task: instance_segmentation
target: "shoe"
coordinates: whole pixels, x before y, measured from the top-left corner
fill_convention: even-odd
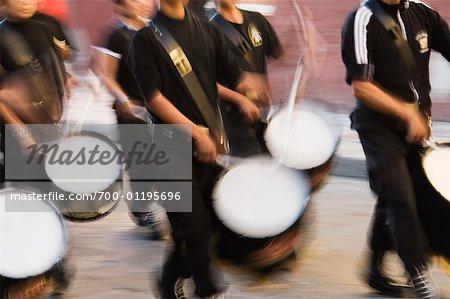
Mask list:
[[[169,234],[168,224],[167,217],[164,212],[156,211],[150,211],[148,212],[130,212],[129,215],[130,219],[137,225],[141,227],[146,227],[150,229],[150,238],[153,240],[164,240],[168,238]]]
[[[157,298],[166,299],[187,299],[187,298],[184,292],[184,284],[185,280],[183,277],[179,277],[173,281],[167,282],[163,282],[162,276],[160,271],[159,271],[152,276],[154,276],[155,286],[156,294],[155,294]]]
[[[367,274],[366,278],[366,282],[371,288],[384,295],[395,297],[402,297],[403,293],[406,289],[411,288],[408,284],[400,284],[390,278],[384,273],[383,268],[383,261],[384,253],[377,253],[373,252],[371,257],[370,268]]]
[[[410,282],[412,286],[414,292],[418,298],[423,299],[435,299],[439,298],[439,291],[433,278],[431,274],[426,266],[420,265],[422,266],[414,267],[413,271],[410,271]]]

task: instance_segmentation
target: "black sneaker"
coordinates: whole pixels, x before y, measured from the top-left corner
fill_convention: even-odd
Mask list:
[[[179,277],[173,281],[163,283],[161,272],[162,271],[158,271],[153,274],[153,278],[155,283],[154,287],[156,291],[155,297],[163,299],[187,299],[187,298],[184,292],[184,284],[185,280],[183,277]]]
[[[380,271],[370,271],[367,276],[367,283],[371,288],[384,295],[392,297],[403,297],[403,291],[411,286],[404,284],[400,284],[391,279],[384,274]]]
[[[381,252],[369,251],[369,258],[367,266],[366,266],[369,270],[366,272],[365,281],[371,288],[375,290],[381,294],[386,295],[392,297],[401,297],[406,289],[411,288],[408,284],[402,284],[398,283],[387,276],[383,270],[383,262],[385,253]]]

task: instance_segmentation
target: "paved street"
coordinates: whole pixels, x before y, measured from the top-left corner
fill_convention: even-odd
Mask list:
[[[293,272],[281,273],[265,286],[256,287],[255,282],[250,276],[227,270],[227,278],[232,282],[227,298],[384,298],[372,294],[361,284],[357,278],[363,256],[365,233],[373,205],[373,199],[368,190],[368,183],[364,180],[331,176],[322,190],[313,197],[315,215],[314,228],[317,238],[315,242]],[[149,240],[144,230],[137,227],[129,220],[126,211],[126,206],[122,204],[120,208],[108,217],[97,222],[76,224],[68,222],[68,228],[71,235],[72,242],[70,255],[77,268],[77,274],[72,287],[65,298],[154,298],[148,278],[149,272],[160,264],[165,246],[164,242]],[[450,299],[450,277],[446,276],[440,271],[436,271],[435,278]],[[394,274],[402,275],[394,258],[391,267]]]

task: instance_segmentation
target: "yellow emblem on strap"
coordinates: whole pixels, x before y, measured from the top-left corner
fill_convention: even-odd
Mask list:
[[[186,76],[188,74],[192,71],[192,68],[190,63],[186,56],[181,47],[178,46],[170,52],[170,57],[182,77]]]

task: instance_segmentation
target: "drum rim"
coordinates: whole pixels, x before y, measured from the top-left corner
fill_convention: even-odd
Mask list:
[[[10,277],[0,273],[0,277],[1,276],[12,279],[22,279],[30,277],[36,277],[45,273],[53,268],[53,267],[67,256],[69,248],[69,234],[62,215],[60,212],[52,202],[46,200],[42,200],[42,202],[46,202],[51,208],[55,213],[60,224],[62,229],[63,235],[63,241],[64,247],[61,253],[61,255],[56,262],[52,266],[41,273],[31,276]],[[4,192],[8,190],[14,190],[17,192],[22,192],[25,194],[29,194],[34,191],[29,190],[25,189],[25,186],[21,186],[21,184],[14,184],[14,186],[7,186],[6,188],[0,189],[0,193]],[[28,187],[28,189],[32,189],[34,188]]]

